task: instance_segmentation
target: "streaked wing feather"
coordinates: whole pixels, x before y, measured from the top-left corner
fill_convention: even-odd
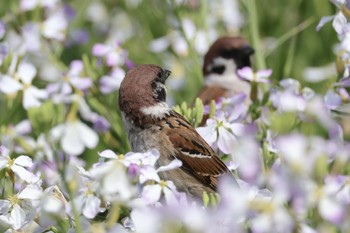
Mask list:
[[[167,120],[167,134],[170,140],[173,144],[177,151],[175,156],[183,162],[184,169],[196,176],[196,178],[203,183],[208,185],[214,189],[216,189],[217,183],[217,177],[230,172],[226,165],[221,160],[215,153],[213,150],[188,122],[180,115],[175,112],[172,112],[170,117]],[[179,130],[179,128],[184,127],[186,128],[186,134],[184,130]]]

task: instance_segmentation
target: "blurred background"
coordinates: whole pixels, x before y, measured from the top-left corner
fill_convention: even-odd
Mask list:
[[[86,0],[70,0],[65,2],[66,13],[71,15],[68,28],[68,37],[70,41],[59,54],[61,60],[68,65],[73,59],[80,59],[83,54],[91,55],[91,49],[94,43],[109,41],[118,41],[127,52],[130,60],[136,64],[147,63],[154,63],[168,68],[174,72],[169,82],[170,88],[175,90],[174,94],[176,103],[183,101],[192,101],[195,94],[200,87],[202,58],[210,44],[217,38],[224,35],[242,35],[252,42],[252,27],[257,26],[259,33],[259,50],[268,68],[273,68],[273,81],[288,77],[292,77],[299,80],[305,85],[317,86],[317,90],[322,91],[327,83],[308,83],[305,79],[305,69],[312,67],[324,68],[318,75],[336,75],[329,66],[335,61],[334,45],[338,41],[330,23],[317,32],[315,28],[322,16],[331,15],[335,13],[335,7],[327,1],[312,0],[308,1],[296,0],[286,2],[277,0],[261,1],[256,1],[256,8],[251,7],[251,1],[227,0],[204,1],[194,0],[154,0],[150,1],[134,0],[106,0],[102,1]],[[36,12],[28,12],[18,15],[18,1],[14,0],[1,5],[0,13],[1,17],[9,17],[9,12],[13,11],[12,17],[18,17],[18,25]]]
[[[284,78],[296,78],[304,86],[312,87],[316,92],[324,93],[337,77],[334,62],[336,58],[336,44],[338,40],[330,22],[319,31],[315,29],[322,16],[333,15],[336,11],[336,7],[327,1],[311,0],[307,1],[299,0],[287,1],[273,0],[265,1],[243,0],[217,0],[213,1],[185,0],[154,0],[150,1],[140,0],[73,0],[66,1],[52,0],[13,0],[9,1],[1,0],[0,19],[6,26],[6,36],[0,38],[0,43],[10,43],[10,50],[19,52],[23,58],[34,64],[38,70],[38,78],[32,81],[38,88],[47,88],[46,84],[66,79],[73,60],[81,60],[84,65],[83,75],[92,79],[94,86],[82,93],[75,88],[75,94],[83,95],[89,107],[107,120],[110,124],[111,130],[103,133],[97,147],[84,153],[83,158],[92,156],[96,160],[96,152],[109,147],[119,153],[129,152],[126,138],[117,105],[118,91],[104,92],[100,87],[102,78],[114,70],[116,66],[101,65],[101,54],[96,54],[95,48],[108,45],[111,54],[123,59],[116,64],[122,68],[119,79],[123,77],[124,72],[135,64],[154,63],[171,70],[172,74],[167,83],[169,94],[169,103],[173,105],[185,102],[192,103],[196,94],[202,85],[201,69],[203,57],[211,43],[221,36],[230,35],[240,35],[246,38],[256,50],[253,60],[254,69],[272,68],[273,72],[271,79],[275,83]],[[21,105],[21,95],[17,95],[5,100],[0,98],[1,109],[8,114],[0,115],[0,131],[5,135],[9,123],[14,125],[28,117],[33,127],[32,135],[36,137],[42,132],[47,133],[55,126],[78,114],[74,104],[58,102],[53,105],[51,101],[47,101],[39,108],[26,110]],[[9,58],[2,63],[2,72],[7,72],[10,62]],[[80,112],[81,119],[92,127],[92,123]]]

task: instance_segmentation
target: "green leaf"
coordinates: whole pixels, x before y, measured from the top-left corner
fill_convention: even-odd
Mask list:
[[[202,122],[204,110],[204,107],[202,102],[201,99],[197,98],[196,98],[195,103],[195,127],[196,127]]]
[[[207,192],[203,192],[203,197],[202,198],[203,202],[203,206],[206,207],[208,207],[208,205],[210,202],[210,198]]]
[[[214,100],[213,99],[210,103],[209,118],[213,118],[215,114],[216,110],[216,104]]]
[[[298,121],[296,113],[292,112],[288,112],[280,114],[275,112],[276,113],[271,114],[271,127],[269,128],[275,132],[283,134],[291,132],[296,126]]]
[[[62,104],[56,105],[51,101],[48,101],[43,103],[40,107],[36,108],[31,108],[27,111],[28,113],[28,117],[31,122],[34,131],[38,134],[42,133],[43,132],[47,132],[55,125],[63,121],[64,120],[64,116],[63,111],[64,111],[64,107]]]

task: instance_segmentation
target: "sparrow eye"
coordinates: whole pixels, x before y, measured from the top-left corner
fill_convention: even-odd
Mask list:
[[[166,90],[163,84],[159,82],[153,82],[152,84],[153,96],[158,102],[162,102],[166,101]]]

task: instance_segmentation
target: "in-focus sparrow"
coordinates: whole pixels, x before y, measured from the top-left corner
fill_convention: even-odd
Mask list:
[[[227,174],[233,177],[230,171],[221,159],[217,156],[213,150],[188,122],[180,115],[169,108],[166,102],[166,93],[165,82],[171,72],[158,66],[149,64],[150,65],[140,65],[127,72],[119,91],[119,104],[123,117],[130,144],[134,152],[144,152],[152,148],[156,148],[161,154],[156,166],[166,165],[176,158],[182,161],[182,166],[171,171],[160,172],[160,177],[165,180],[172,180],[179,191],[185,192],[191,196],[201,198],[204,191],[211,192],[216,191],[219,177]]]
[[[249,45],[245,39],[241,37],[221,37],[214,42],[205,55],[203,67],[204,82],[204,86],[197,96],[202,100],[204,105],[210,104],[211,100],[217,101],[220,97],[226,97],[231,93],[238,94],[236,93],[243,92],[246,96],[246,100],[249,100],[250,92],[250,82],[240,79],[237,74],[237,70],[246,66],[251,66],[250,56],[255,52]]]

